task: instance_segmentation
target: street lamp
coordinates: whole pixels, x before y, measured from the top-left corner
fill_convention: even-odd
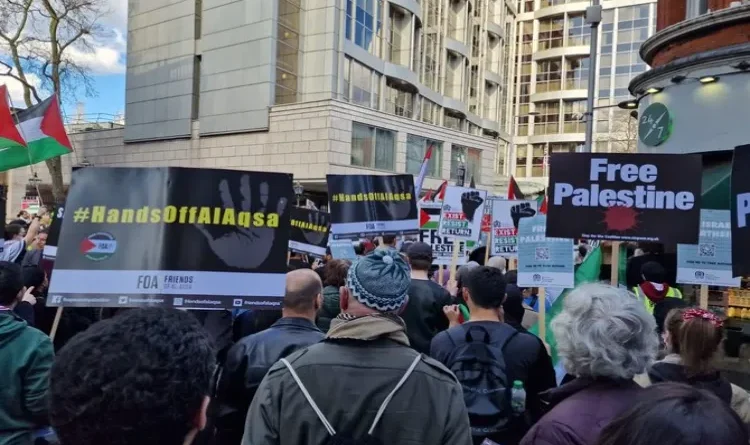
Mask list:
[[[42,181],[38,176],[38,175],[35,171],[33,174],[28,180],[29,185],[34,186],[32,187],[37,187]]]
[[[466,165],[462,162],[460,162],[457,168],[456,181],[456,185],[460,187],[463,187],[465,183],[466,169]]]
[[[300,200],[302,197],[304,192],[304,188],[300,182],[298,181],[297,180],[293,186],[294,193],[296,197],[296,204],[298,208],[300,204]]]

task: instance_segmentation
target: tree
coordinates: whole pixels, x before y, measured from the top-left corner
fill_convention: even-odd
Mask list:
[[[637,139],[637,130],[638,120],[630,115],[631,110],[615,109],[608,110],[612,112],[612,118],[608,133],[599,133],[597,136],[597,142],[599,146],[605,145],[609,142],[611,152],[616,153],[636,153],[638,148]]]
[[[108,38],[108,33],[98,23],[102,17],[109,13],[105,0],[0,0],[0,77],[13,79],[22,85],[25,105],[29,107],[42,101],[43,94],[57,93],[59,99],[74,100],[81,88],[87,96],[95,95],[89,69],[80,60],[81,55],[93,52],[93,41]],[[45,161],[52,179],[52,191],[56,201],[64,200],[64,191],[61,159],[58,157]]]

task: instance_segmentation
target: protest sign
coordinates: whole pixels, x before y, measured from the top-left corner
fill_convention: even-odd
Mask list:
[[[532,217],[537,214],[537,201],[505,200],[494,200],[492,207],[492,225],[491,248],[491,255],[496,256],[515,257],[518,251],[517,244],[517,237],[519,221],[523,218]]]
[[[328,175],[327,180],[331,218],[331,238],[336,239],[352,239],[388,235],[398,235],[417,234],[419,230],[417,208],[414,193],[414,180],[412,175]]]
[[[568,238],[552,238],[545,235],[548,217],[542,214],[532,217],[520,219],[518,233],[518,285],[522,287],[574,287],[574,282],[573,240]]]
[[[448,186],[445,195],[443,202],[439,227],[439,235],[444,236],[450,236],[460,240],[467,240],[478,241],[480,236],[484,205],[487,197],[487,192],[483,190],[479,190],[465,187],[453,186]]]
[[[750,237],[750,174],[750,145],[743,145],[735,148],[733,158],[731,178],[731,230],[732,252],[732,264],[733,276],[745,276],[750,275]]]
[[[130,307],[147,306],[169,306],[198,309],[243,308],[279,308],[284,292],[290,227],[289,204],[293,195],[291,174],[186,168],[109,168],[89,167],[75,172],[67,199],[48,302],[50,306]]]
[[[702,209],[701,218],[699,244],[681,244],[677,245],[677,282],[688,284],[740,287],[740,277],[734,278],[732,272],[732,248],[730,214],[730,210],[714,210]]]
[[[698,242],[698,231],[700,211],[702,159],[700,155],[568,153],[552,153],[551,160],[547,235],[555,237],[578,238],[623,241],[639,241],[694,244]]]
[[[291,225],[289,247],[291,251],[310,255],[319,258],[324,258],[328,243],[330,220],[330,216],[327,212],[323,212],[297,207],[291,209]]]
[[[351,240],[336,240],[330,242],[331,256],[335,259],[355,260],[357,257],[353,244]]]
[[[420,218],[420,232],[419,241],[432,245],[433,255],[433,265],[450,265],[452,257],[454,241],[452,237],[448,236],[442,236],[438,234],[438,229],[442,204],[439,202],[419,202]],[[465,242],[458,243],[459,249],[458,265],[464,265],[467,260]]]

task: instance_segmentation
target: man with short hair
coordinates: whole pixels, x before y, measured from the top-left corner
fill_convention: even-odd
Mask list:
[[[486,265],[489,267],[493,267],[499,270],[504,274],[505,274],[506,270],[506,260],[504,257],[500,256],[494,256],[489,258],[488,262]]]
[[[402,316],[406,326],[406,330],[411,346],[420,353],[429,354],[430,346],[433,337],[439,332],[448,328],[448,320],[444,313],[443,308],[452,304],[451,296],[443,287],[429,279],[428,275],[433,259],[432,247],[428,244],[421,242],[415,242],[410,245],[406,253],[408,261],[411,267],[411,282],[408,294],[409,299]]]
[[[463,280],[462,295],[471,312],[471,321],[439,333],[432,341],[430,355],[453,371],[463,386],[472,429],[474,445],[482,443],[486,438],[505,445],[513,445],[518,443],[530,426],[523,417],[536,421],[542,416],[539,393],[556,386],[555,373],[548,353],[539,339],[530,334],[520,332],[503,321],[504,314],[502,305],[505,297],[506,284],[502,274],[498,269],[479,265],[468,272]],[[509,402],[510,388],[517,379],[523,383],[527,396],[525,413],[514,413]],[[494,407],[494,412],[488,411],[487,406]],[[498,373],[504,374],[505,379],[499,378]]]
[[[325,443],[361,443],[373,441],[388,444],[468,445],[471,440],[467,413],[460,386],[453,375],[440,364],[410,348],[404,325],[398,314],[406,304],[410,280],[408,267],[396,250],[379,249],[355,262],[348,270],[346,285],[341,288],[340,303],[342,313],[334,320],[325,340],[293,354],[272,367],[259,387],[248,413],[242,445],[319,445]]]
[[[60,352],[55,362],[50,380],[50,421],[63,445],[190,445],[208,420],[206,414],[215,368],[215,351],[210,337],[190,313],[174,309],[149,308],[131,310],[95,324],[71,340]]]
[[[22,266],[39,266],[43,257],[44,248],[46,244],[48,236],[48,229],[41,229],[38,233],[31,245],[31,249],[27,252],[22,261]]]
[[[385,235],[383,236],[382,237],[382,242],[380,246],[378,247],[381,249],[386,249],[390,248],[392,249],[396,249],[397,243],[397,236],[395,235]]]
[[[54,352],[51,340],[42,332],[31,327],[15,313],[14,309],[27,293],[23,284],[20,265],[3,261],[0,265],[0,373],[3,383],[0,392],[0,445],[32,444],[32,431],[47,424],[47,401],[49,373],[54,359]]]
[[[238,445],[242,439],[247,411],[263,378],[270,368],[280,359],[298,350],[322,340],[325,336],[317,327],[315,323],[317,311],[322,305],[322,283],[317,273],[309,269],[299,269],[286,274],[286,288],[282,308],[282,318],[274,323],[271,327],[261,332],[245,337],[233,346],[229,351],[217,394],[217,400],[220,404],[217,426],[217,445]]]

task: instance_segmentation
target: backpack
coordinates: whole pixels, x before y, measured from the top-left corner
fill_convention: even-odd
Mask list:
[[[513,415],[511,400],[512,382],[508,376],[503,351],[505,347],[518,332],[509,335],[500,346],[492,345],[489,331],[481,326],[473,326],[463,325],[464,338],[465,342],[452,353],[448,360],[448,367],[455,375],[463,389],[464,399],[468,412],[473,436],[482,436],[505,431],[510,426]],[[454,338],[454,344],[460,343]],[[463,335],[459,330],[456,335]]]
[[[289,362],[284,357],[280,360],[288,369],[299,388],[314,411],[328,432],[330,436],[324,443],[324,445],[381,445],[383,443],[372,435],[375,429],[391,400],[396,393],[403,385],[412,373],[421,360],[421,353],[415,359],[392,391],[387,396],[379,408],[377,412],[374,420],[366,435],[362,438],[356,439],[336,432],[317,405],[300,379],[298,375]]]

